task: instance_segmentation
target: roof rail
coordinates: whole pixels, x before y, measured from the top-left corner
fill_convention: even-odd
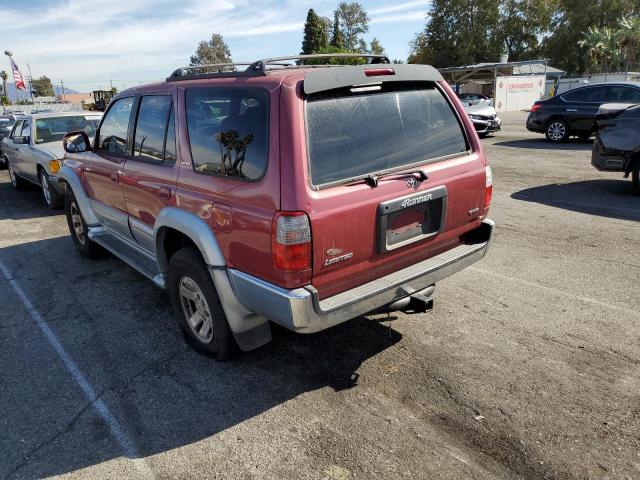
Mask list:
[[[391,63],[388,57],[384,55],[353,53],[332,53],[327,54],[309,54],[286,56],[266,58],[257,61],[250,65],[247,70],[265,72],[269,66],[282,66],[291,68],[296,67],[305,67],[304,60],[339,58],[363,58],[368,59],[371,64]],[[282,63],[286,61],[295,61],[297,64]]]
[[[267,70],[282,68],[301,68],[335,66],[341,66],[336,64],[310,65],[305,65],[304,60],[340,58],[360,58],[369,59],[368,64],[390,64],[389,58],[383,55],[352,53],[338,53],[334,54],[319,54],[297,55],[267,58],[252,62],[219,63],[215,64],[194,65],[178,68],[166,79],[167,82],[183,80],[229,77],[260,76],[266,75]],[[237,67],[244,67],[240,71]]]

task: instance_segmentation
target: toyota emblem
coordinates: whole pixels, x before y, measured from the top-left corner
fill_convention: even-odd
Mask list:
[[[417,181],[415,177],[410,177],[407,181],[406,183],[409,188],[415,188],[417,184]]]

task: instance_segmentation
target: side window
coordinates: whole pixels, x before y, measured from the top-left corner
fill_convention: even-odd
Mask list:
[[[134,99],[131,97],[116,100],[110,107],[103,119],[99,132],[99,136],[97,144],[99,149],[115,155],[127,155],[127,134],[130,116]]]
[[[571,91],[567,93],[562,96],[566,101],[573,102],[588,102],[591,96],[591,92],[592,88],[581,88],[583,89],[578,89]]]
[[[134,147],[133,156],[139,159],[148,160],[160,163],[164,162],[164,150],[165,140],[167,133],[167,126],[172,103],[172,97],[168,95],[150,95],[141,97],[136,123],[134,138]]]
[[[622,86],[613,86],[608,89],[607,101],[613,102],[626,103],[640,103],[640,90],[632,87]]]
[[[164,163],[168,165],[173,165],[176,160],[176,145],[175,126],[174,111],[172,107],[170,114],[167,128],[167,132],[165,144],[164,157]]]
[[[255,180],[261,178],[266,169],[268,154],[268,127],[269,109],[268,94],[266,90],[255,88],[191,88],[186,90],[186,109],[188,130],[194,169],[199,173]]]
[[[10,136],[11,139],[21,136],[22,127],[23,123],[23,120],[18,120],[15,125]]]
[[[22,130],[20,136],[25,137],[30,137],[31,135],[31,126],[29,121],[24,121],[24,122],[22,126]]]

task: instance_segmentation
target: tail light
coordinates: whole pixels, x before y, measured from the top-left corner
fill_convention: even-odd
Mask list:
[[[377,69],[365,69],[364,72],[366,77],[378,76],[395,75],[395,73],[394,69],[390,68],[379,68]]]
[[[281,270],[291,272],[299,271],[311,268],[311,239],[309,219],[304,212],[277,212],[273,220],[272,237],[272,248],[273,262],[275,267]]]
[[[535,104],[531,107],[530,111],[531,113],[535,113],[536,112],[542,108],[542,104]]]
[[[488,209],[491,203],[492,197],[493,186],[492,185],[492,171],[488,164],[485,168],[486,177],[485,192],[485,204],[484,206],[485,210]]]

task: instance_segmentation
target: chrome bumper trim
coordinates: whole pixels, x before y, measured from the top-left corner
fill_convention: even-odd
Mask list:
[[[248,274],[232,269],[227,270],[234,293],[242,305],[251,311],[264,316],[286,328],[303,333],[317,332],[385,306],[420,291],[482,259],[487,251],[494,225],[492,220],[484,220],[479,228],[469,233],[475,237],[473,243],[463,244],[426,260],[397,271],[368,283],[325,299],[320,300],[316,289],[311,286],[289,290],[277,286]]]

